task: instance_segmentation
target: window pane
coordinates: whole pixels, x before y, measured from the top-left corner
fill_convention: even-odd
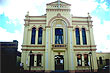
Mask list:
[[[37,55],[37,66],[41,66],[41,61],[42,63],[41,59],[42,55]]]
[[[77,56],[77,64],[78,66],[82,66],[82,56],[83,55],[79,54]]]
[[[85,28],[82,28],[82,33],[83,45],[86,45],[87,43],[86,37],[86,33]]]
[[[55,44],[63,44],[63,29],[59,28],[56,28],[55,31]]]
[[[84,54],[84,60],[85,66],[89,66],[88,63],[88,54]]]
[[[75,29],[76,35],[76,44],[79,45],[80,45],[80,37],[79,28],[77,28]]]
[[[36,32],[36,28],[32,28],[32,32],[31,39],[31,44],[35,44],[35,40]]]
[[[34,54],[30,55],[30,66],[34,66],[34,55],[32,55]]]
[[[42,44],[42,35],[43,31],[41,30],[44,30],[40,27],[38,31],[38,44]]]

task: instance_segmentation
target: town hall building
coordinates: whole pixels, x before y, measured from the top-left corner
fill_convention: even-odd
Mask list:
[[[53,2],[46,4],[46,14],[45,14],[41,16],[30,16],[28,12],[24,20],[25,21],[24,28],[24,35],[22,47],[22,51],[21,62],[22,62],[24,66],[24,70],[35,71],[44,71],[49,73],[49,72],[57,70],[66,70],[72,73],[74,72],[81,71],[79,72],[86,71],[97,71],[98,67],[97,68],[96,51],[96,46],[94,41],[93,28],[91,17],[88,12],[88,16],[86,17],[84,17],[74,16],[70,14],[71,8],[70,10],[71,5],[67,3],[60,1],[57,1]]]

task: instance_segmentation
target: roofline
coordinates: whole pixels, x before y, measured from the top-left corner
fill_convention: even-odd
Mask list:
[[[45,4],[47,5],[51,5],[53,3],[59,2],[57,1],[49,3]],[[65,2],[61,1],[59,1],[66,4],[70,6],[72,5]]]

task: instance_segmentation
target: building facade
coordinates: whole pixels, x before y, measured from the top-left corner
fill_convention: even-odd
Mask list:
[[[105,66],[110,66],[110,53],[109,52],[107,53],[101,52],[99,53],[100,52],[96,53],[97,61],[99,70],[100,69],[101,69]]]
[[[13,42],[0,42],[0,50],[1,54],[0,52],[1,61],[0,59],[1,63],[0,61],[1,65],[0,63],[1,67],[1,73],[15,73],[17,70],[17,64],[16,66],[17,60],[17,53],[18,45],[18,41],[17,40],[13,40]]]
[[[86,17],[82,17],[74,16],[70,14],[70,4],[60,1],[54,1],[56,2],[48,3],[46,6],[46,14],[45,14],[41,16],[30,16],[28,12],[24,20],[25,21],[24,28],[24,35],[22,47],[22,53],[21,62],[24,63],[24,70],[39,71],[43,71],[48,72],[56,70],[67,70],[71,72],[80,71],[88,71],[92,70],[93,71],[97,71],[98,67],[97,68],[96,51],[96,46],[94,42],[93,28],[91,17],[88,13],[88,16]]]

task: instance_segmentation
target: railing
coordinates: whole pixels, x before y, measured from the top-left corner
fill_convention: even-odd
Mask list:
[[[53,43],[52,48],[66,48],[66,45],[64,44],[54,44]]]

